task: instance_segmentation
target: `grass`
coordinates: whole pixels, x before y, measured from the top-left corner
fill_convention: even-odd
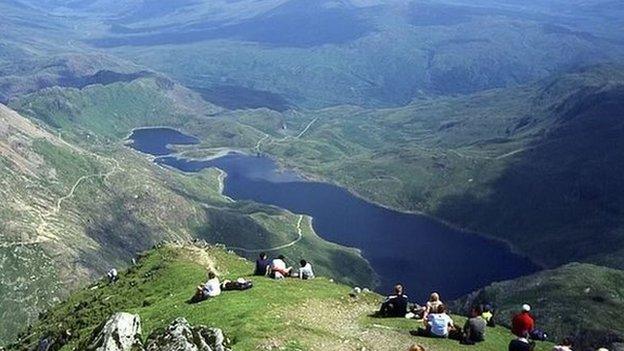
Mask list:
[[[311,281],[292,279],[277,281],[262,277],[251,277],[255,284],[251,290],[240,292],[225,292],[218,298],[188,305],[187,301],[194,292],[195,286],[204,280],[207,266],[218,271],[222,280],[248,276],[253,267],[251,263],[218,248],[199,249],[195,247],[163,246],[144,255],[137,265],[121,273],[119,283],[110,285],[102,281],[75,293],[67,300],[51,309],[27,333],[31,336],[21,341],[21,347],[31,345],[42,335],[52,335],[68,328],[72,330],[73,339],[62,350],[85,347],[94,328],[113,313],[123,311],[139,314],[142,320],[143,337],[163,328],[177,317],[184,317],[192,324],[200,324],[222,328],[233,343],[234,350],[272,349],[291,350],[344,350],[344,346],[350,349],[385,350],[405,350],[412,343],[419,343],[434,351],[466,349],[454,341],[411,337],[408,331],[418,326],[417,321],[398,319],[378,319],[367,316],[375,310],[381,297],[372,293],[366,293],[355,299],[348,296],[350,288],[321,277]],[[488,330],[487,341],[479,346],[479,350],[502,350],[511,338],[508,330],[499,327]],[[547,350],[550,344],[540,344],[538,350]],[[455,317],[461,324],[463,319]],[[14,345],[9,350],[20,346]]]
[[[0,315],[16,314],[20,317],[0,319],[0,344],[14,340],[17,331],[36,319],[37,314],[113,266],[126,267],[136,253],[163,241],[187,242],[199,238],[228,245],[259,249],[282,245],[297,238],[296,224],[299,216],[276,208],[252,203],[232,203],[220,194],[219,172],[213,169],[194,174],[183,174],[154,165],[151,161],[118,143],[106,140],[122,134],[112,125],[110,129],[86,132],[85,125],[62,128],[64,140],[72,142],[74,146],[68,146],[45,127],[33,127],[39,133],[47,134],[48,139],[38,138],[27,129],[20,130],[19,155],[26,155],[34,175],[23,171],[10,160],[2,158],[0,164],[1,195],[11,199],[0,210],[2,238],[0,242],[0,259],[8,265],[0,273],[0,279],[3,283],[0,296]],[[292,258],[305,257],[316,262],[318,271],[353,284],[371,286],[373,278],[369,264],[354,250],[325,242],[313,233],[306,220],[303,227],[304,237],[299,244],[280,251]],[[14,127],[26,125],[20,116]],[[45,291],[35,294],[25,292],[39,291],[46,286]],[[100,104],[113,103],[103,98]],[[94,89],[109,89],[111,85]],[[140,105],[145,101],[138,99],[136,103]],[[58,201],[64,199],[57,210]],[[100,107],[92,106],[92,112]]]

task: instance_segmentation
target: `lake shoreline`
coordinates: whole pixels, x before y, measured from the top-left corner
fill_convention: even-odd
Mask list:
[[[507,239],[502,238],[489,234],[468,229],[425,212],[414,210],[407,210],[391,206],[368,198],[362,195],[350,187],[345,186],[334,180],[325,178],[319,175],[306,173],[298,167],[283,161],[277,156],[270,154],[263,154],[267,157],[269,157],[278,165],[280,170],[289,170],[294,172],[304,180],[310,182],[315,182],[329,184],[346,190],[354,196],[362,200],[374,205],[388,210],[410,215],[417,215],[425,217],[450,228],[467,234],[472,235],[495,242],[503,244],[514,254],[528,260],[541,270],[552,268],[538,261],[527,255],[516,247],[512,242]]]
[[[531,274],[545,267],[518,250],[507,240],[459,227],[451,223],[419,211],[407,211],[370,200],[353,189],[313,173],[306,173],[300,168],[272,154],[252,152],[245,148],[237,149],[224,147],[196,149],[190,144],[182,149],[176,147],[167,149],[168,154],[155,157],[149,153],[165,152],[162,145],[175,141],[177,136],[167,138],[157,133],[145,132],[132,137],[138,140],[152,140],[152,142],[142,141],[138,150],[131,144],[126,145],[145,154],[148,159],[169,170],[191,174],[209,168],[218,169],[219,194],[229,200],[246,199],[278,208],[293,213],[307,214],[315,220],[312,224],[313,231],[325,241],[348,248],[356,249],[369,264],[377,275],[385,276],[382,290],[401,277],[393,267],[404,266],[412,271],[402,278],[417,279],[426,272],[440,272],[439,277],[457,276],[462,278],[452,283],[433,279],[428,281],[431,289],[450,288],[449,295],[460,296],[493,283]],[[263,173],[260,177],[266,184],[256,190],[254,183],[241,182],[241,172],[255,169]],[[456,256],[457,266],[444,268],[429,267],[426,263],[431,260],[436,261],[440,254]],[[485,275],[472,278],[471,257],[481,257],[474,262],[475,268],[493,265]],[[300,191],[306,192],[316,188],[314,195],[304,199],[294,200]],[[404,244],[388,241],[386,246],[383,238],[391,233]],[[424,250],[420,261],[414,256],[420,244]],[[383,252],[391,247],[397,255],[387,256]],[[235,183],[228,182],[230,171],[235,172]],[[171,132],[184,133],[172,128],[167,128]],[[343,226],[350,221],[356,221],[351,225]],[[326,205],[333,209],[328,213]],[[347,211],[355,211],[352,216]],[[496,253],[491,256],[485,252]],[[197,158],[187,157],[194,154]],[[472,254],[482,252],[477,256]]]

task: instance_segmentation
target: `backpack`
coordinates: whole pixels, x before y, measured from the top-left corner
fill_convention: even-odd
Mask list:
[[[534,330],[530,332],[530,339],[540,341],[546,341],[548,338],[548,334],[543,331],[539,329],[534,329]]]
[[[225,282],[222,285],[222,290],[227,291],[236,290],[240,291],[249,289],[253,287],[253,285],[252,281],[239,279],[239,280],[235,281],[231,281]]]

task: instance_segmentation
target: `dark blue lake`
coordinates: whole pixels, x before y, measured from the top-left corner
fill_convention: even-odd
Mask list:
[[[249,200],[281,207],[293,212],[312,216],[314,229],[324,239],[340,244],[361,249],[363,255],[378,274],[381,282],[376,290],[384,292],[397,282],[403,282],[412,297],[423,301],[430,292],[438,291],[447,299],[455,298],[496,281],[514,278],[536,271],[537,267],[527,259],[514,253],[503,243],[470,233],[457,230],[423,215],[408,214],[383,208],[355,196],[345,189],[330,184],[306,181],[292,172],[279,170],[272,158],[233,154],[207,161],[182,159],[171,156],[159,157],[154,161],[187,172],[193,172],[210,167],[220,168],[229,175],[226,179],[224,193],[236,200]],[[135,141],[133,147],[143,152],[161,151],[168,144],[174,144],[181,134],[176,130],[160,129],[137,129],[130,138]]]

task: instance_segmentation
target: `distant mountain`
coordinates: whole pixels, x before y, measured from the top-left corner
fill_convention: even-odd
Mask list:
[[[23,1],[29,8],[8,7],[5,21],[13,28],[9,38],[16,37],[40,50],[47,45],[75,52],[106,52],[171,76],[186,85],[210,90],[222,86],[237,87],[241,95],[233,94],[232,99],[244,100],[249,89],[273,94],[294,107],[315,108],[346,104],[374,107],[403,106],[415,98],[433,95],[466,94],[499,87],[515,86],[559,72],[584,65],[624,59],[624,43],[617,16],[624,13],[624,6],[602,0],[585,1],[569,5],[560,2],[542,1],[523,2],[511,1],[349,1],[317,0],[221,1],[131,1],[119,6],[106,1],[77,2],[73,1]],[[35,23],[23,19],[32,11],[43,18]],[[223,98],[216,94],[209,101],[219,104]],[[51,27],[45,30],[37,29],[35,25]]]
[[[624,278],[624,271],[585,264],[574,263],[553,270],[549,270],[515,280],[497,283],[479,290],[454,304],[465,311],[469,306],[485,303],[492,304],[496,309],[496,320],[498,324],[509,326],[513,314],[517,313],[522,304],[529,303],[536,319],[537,327],[547,332],[554,341],[571,335],[576,340],[575,349],[582,350],[592,349],[598,346],[607,347],[611,350],[620,350],[624,344],[624,322],[621,317],[624,306],[624,288],[621,283]]]
[[[284,117],[292,129],[299,130],[311,123],[303,139],[264,141],[262,149],[283,159],[287,164],[315,177],[337,182],[371,200],[405,210],[422,211],[461,227],[501,238],[538,262],[551,267],[573,261],[591,262],[624,269],[621,252],[624,245],[622,214],[624,207],[621,173],[624,166],[624,114],[623,98],[624,70],[618,66],[598,66],[560,75],[523,87],[489,91],[463,97],[423,99],[401,108],[374,110],[350,107],[339,107]],[[275,132],[272,117],[257,113],[254,118],[247,116],[243,120],[270,134]]]

